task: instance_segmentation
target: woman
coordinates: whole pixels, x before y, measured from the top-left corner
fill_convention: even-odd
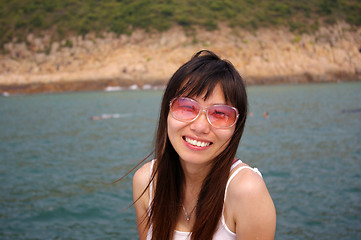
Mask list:
[[[215,239],[219,240],[236,239],[273,239],[275,233],[276,217],[274,205],[258,169],[254,169],[234,158],[243,132],[247,114],[247,97],[245,87],[241,77],[234,67],[230,62],[221,59],[211,51],[200,51],[193,58],[178,69],[171,78],[166,89],[163,97],[155,145],[155,160],[145,164],[135,174],[133,178],[133,194],[140,239],[164,240],[169,239]]]

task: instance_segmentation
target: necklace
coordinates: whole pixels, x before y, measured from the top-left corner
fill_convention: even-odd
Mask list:
[[[187,222],[188,221],[189,221],[191,217],[191,216],[194,211],[196,207],[195,205],[189,214],[185,211],[187,210],[185,208],[182,203],[183,213],[184,211],[184,216]]]

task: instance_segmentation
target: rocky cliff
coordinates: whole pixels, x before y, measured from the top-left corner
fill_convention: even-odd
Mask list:
[[[202,49],[208,49],[231,61],[240,72],[248,84],[299,83],[312,82],[325,82],[355,80],[361,80],[361,28],[352,27],[345,23],[339,23],[332,26],[322,26],[316,33],[298,35],[283,29],[262,29],[252,32],[240,29],[233,29],[220,25],[220,30],[209,32],[200,29],[189,32],[185,32],[182,28],[175,27],[166,32],[146,32],[139,30],[134,31],[131,35],[123,35],[117,36],[111,33],[103,33],[102,37],[89,34],[84,37],[71,37],[60,42],[51,41],[51,34],[44,33],[42,38],[29,34],[25,43],[10,42],[4,45],[5,53],[0,58],[0,94],[93,90],[103,89],[107,87],[127,87],[136,83],[139,87],[153,85],[163,85],[177,68],[186,61],[196,52]]]

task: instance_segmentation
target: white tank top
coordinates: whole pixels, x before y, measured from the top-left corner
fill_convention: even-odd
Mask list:
[[[225,222],[224,215],[223,216],[224,206],[223,208],[222,215],[216,231],[212,239],[215,240],[236,240],[236,234],[230,230],[227,226]],[[242,170],[246,168],[252,170],[257,173],[262,177],[262,175],[257,168],[252,168],[248,166],[243,166],[235,170],[229,178],[226,185],[225,193],[224,198],[224,203],[226,199],[226,194],[230,183],[235,176]],[[191,232],[184,232],[175,230],[173,240],[190,240],[190,238]],[[152,196],[153,186],[152,181],[149,188],[150,194],[149,208],[150,210],[150,205],[152,201]],[[231,171],[237,166],[243,162],[240,160],[238,160],[233,163],[230,171]],[[152,225],[151,225],[147,235],[147,240],[151,240],[152,236]],[[155,160],[152,160],[150,171],[150,173],[152,173]]]

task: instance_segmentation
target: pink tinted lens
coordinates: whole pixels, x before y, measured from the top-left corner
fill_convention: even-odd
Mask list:
[[[171,105],[171,113],[173,117],[179,120],[184,121],[191,121],[195,118],[196,118],[200,110],[199,106],[197,103],[185,98],[178,98],[173,101]]]
[[[213,126],[222,128],[223,127],[229,127],[231,126],[236,122],[238,113],[235,109],[229,106],[225,105],[215,105],[208,109],[208,116],[209,120]]]

